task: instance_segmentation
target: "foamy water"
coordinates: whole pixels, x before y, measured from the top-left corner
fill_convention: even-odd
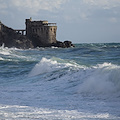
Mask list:
[[[120,120],[120,59],[119,55],[120,51],[120,44],[81,44],[76,46],[76,48],[60,49],[62,48],[41,48],[26,50],[22,50],[14,48],[4,48],[4,45],[0,49],[0,69],[1,67],[0,76],[0,119],[33,120],[37,119],[44,120],[88,120],[110,120],[108,119],[116,120]]]

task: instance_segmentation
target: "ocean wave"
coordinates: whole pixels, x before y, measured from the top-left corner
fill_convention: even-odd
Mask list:
[[[57,58],[54,57],[50,59],[48,59],[44,57],[39,61],[41,62],[37,63],[29,74],[28,76],[31,77],[31,76],[35,76],[41,74],[55,71],[66,68],[76,68],[77,70],[78,67],[77,63],[73,63],[75,62],[71,63],[70,62],[68,63],[67,61]]]
[[[116,93],[116,92],[120,94],[120,73],[119,75],[120,71],[120,66],[114,65],[110,63],[104,63],[102,64],[98,64],[98,65],[93,67],[88,70],[87,69],[86,77],[82,79],[82,84],[79,85],[79,93],[92,94],[108,94],[110,95]],[[84,76],[83,74],[82,76]]]
[[[98,64],[95,66],[90,67],[82,66],[74,62],[73,63],[69,61],[70,62],[60,59],[54,58],[48,59],[43,57],[40,61],[40,62],[36,64],[29,74],[28,76],[31,77],[36,76],[42,74],[50,73],[54,73],[55,74],[48,78],[47,77],[48,81],[52,77],[58,80],[62,82],[60,83],[65,83],[64,89],[67,91],[67,88],[70,88],[69,86],[71,86],[71,92],[73,88],[75,93],[76,92],[79,94],[86,94],[86,95],[90,94],[99,95],[103,94],[110,95],[116,93],[120,95],[120,66],[119,66],[109,63]],[[61,73],[64,74],[60,76]],[[70,82],[71,80],[71,84]],[[73,83],[73,87],[72,85]],[[75,90],[74,88],[75,86]]]
[[[67,49],[59,48],[39,48],[26,50],[13,48],[5,48],[4,46],[0,47],[0,103],[0,113],[1,119],[64,119],[115,119],[113,120],[120,119],[120,109],[119,111],[120,103],[120,72],[119,45],[115,44],[108,45],[106,44],[79,44],[74,48],[65,48]],[[110,46],[114,46],[114,45],[118,47],[113,48]]]
[[[28,54],[26,57],[26,52],[31,50],[25,50],[16,48],[12,48],[2,47],[4,46],[0,47],[0,61],[14,61],[12,62],[17,61],[36,61],[36,59],[32,57],[30,57],[32,56]]]

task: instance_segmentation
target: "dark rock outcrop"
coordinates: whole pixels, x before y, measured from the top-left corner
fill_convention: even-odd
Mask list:
[[[71,47],[75,47],[72,43],[71,41],[64,41],[64,43],[67,48]]]
[[[57,41],[57,42],[52,44],[51,46],[59,47],[64,48],[75,47],[72,43],[71,41],[67,41],[61,42],[62,41]]]

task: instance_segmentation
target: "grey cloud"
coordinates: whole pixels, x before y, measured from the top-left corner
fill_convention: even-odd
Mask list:
[[[118,0],[83,0],[84,3],[90,5],[91,6],[95,6],[99,8],[108,9],[114,8],[120,6],[120,1]]]
[[[35,15],[39,13],[40,10],[44,10],[54,12],[52,11],[60,9],[62,4],[63,4],[67,1],[69,0],[0,0],[0,9],[1,11],[5,11],[9,12],[8,8],[9,9],[13,9],[23,12],[27,12],[29,14]]]
[[[33,15],[38,13],[40,10],[43,10],[52,11],[53,13],[54,9],[58,9],[62,6],[60,5],[66,2],[66,0],[62,1],[64,0],[11,0],[12,5],[18,9],[18,10],[23,11],[27,11],[28,13],[32,13]]]

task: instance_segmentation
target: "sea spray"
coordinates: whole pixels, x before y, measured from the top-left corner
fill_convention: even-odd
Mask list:
[[[79,92],[81,93],[85,93],[98,94],[98,95],[101,94],[107,94],[112,95],[116,93],[118,93],[118,97],[120,94],[120,89],[119,91],[120,83],[120,66],[113,65],[109,63],[105,63],[101,64],[100,66],[100,64],[93,68],[87,71],[89,72],[85,75],[88,76],[84,79],[82,84],[80,84]]]
[[[120,49],[120,44],[77,44],[75,48],[69,48],[65,49],[57,48],[40,48],[25,50],[13,48],[0,48],[0,119],[16,119],[20,120],[25,119],[27,120],[32,119],[52,119],[64,119],[69,120],[73,119],[86,120],[95,120],[99,119],[106,120],[110,119],[115,120],[119,120],[120,118],[120,69],[120,55],[119,57]]]
[[[35,76],[41,74],[50,72],[55,71],[62,69],[69,68],[69,70],[72,66],[72,69],[76,68],[77,69],[81,67],[76,65],[79,65],[73,62],[66,62],[66,61],[61,59],[55,58],[48,59],[43,57],[40,61],[40,62],[36,64],[28,76],[31,77],[31,76]]]
[[[63,60],[60,61],[60,63],[53,59],[42,58],[39,63],[37,63],[33,69],[31,71],[28,76],[30,77],[42,74],[48,73],[55,72],[56,75],[55,76],[60,74],[60,72],[64,70],[64,74],[65,73],[62,77],[55,79],[61,79],[61,82],[64,82],[64,79],[68,78],[68,80],[75,81],[80,81],[79,84],[78,93],[90,94],[94,94],[98,95],[101,94],[105,94],[110,95],[116,93],[120,94],[120,88],[119,90],[120,82],[120,73],[119,75],[120,70],[120,66],[115,65],[110,63],[106,63],[95,65],[97,66],[88,67],[84,66],[84,67],[74,63],[75,64],[67,63]]]

